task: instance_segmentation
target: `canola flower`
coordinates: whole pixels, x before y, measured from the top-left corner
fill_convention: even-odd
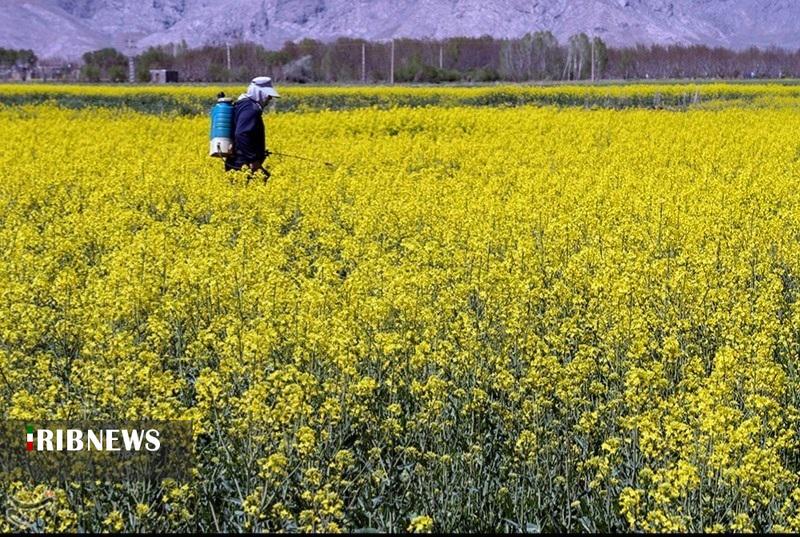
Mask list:
[[[688,111],[443,107],[276,114],[266,118],[270,147],[337,162],[335,170],[300,161],[273,159],[271,180],[266,185],[223,174],[220,163],[206,157],[207,118],[150,115],[111,109],[68,110],[46,105],[0,108],[5,144],[0,154],[0,408],[7,419],[193,419],[197,470],[192,481],[155,484],[3,483],[4,531],[343,531],[370,528],[392,531],[492,530],[497,531],[800,531],[800,490],[797,431],[799,413],[800,287],[800,117],[789,107],[764,105]]]

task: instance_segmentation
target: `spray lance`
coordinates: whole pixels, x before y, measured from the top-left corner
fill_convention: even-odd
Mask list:
[[[280,157],[297,159],[317,164],[323,165],[329,168],[334,168],[335,164],[331,162],[320,160],[322,159],[311,158],[303,156],[291,154],[281,152],[265,151],[265,158],[272,155]]]

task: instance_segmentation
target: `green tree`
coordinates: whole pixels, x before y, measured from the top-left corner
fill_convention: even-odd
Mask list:
[[[606,45],[603,40],[598,37],[594,37],[592,41],[594,50],[593,55],[595,79],[601,79],[608,63],[608,50]]]
[[[84,65],[82,72],[86,80],[93,81],[109,80],[114,81],[126,81],[127,59],[122,53],[113,48],[105,48],[96,51],[88,52],[83,55]]]
[[[168,50],[172,47],[163,47],[150,47],[136,58],[136,77],[139,82],[150,82],[150,69],[174,69],[175,57]]]
[[[563,60],[561,48],[556,37],[549,31],[537,31],[531,37],[531,60],[532,78],[539,80],[545,79],[552,80],[558,78]]]
[[[38,58],[32,50],[28,49],[10,49],[0,48],[0,66],[9,67],[14,66],[18,67],[31,68],[35,67],[38,62]]]
[[[569,38],[567,46],[567,58],[564,67],[564,73],[562,78],[570,80],[579,80],[587,78],[591,73],[591,44],[588,37],[585,33],[580,33]]]
[[[80,75],[83,80],[90,82],[99,82],[101,79],[101,73],[99,68],[95,65],[84,65],[81,69]]]
[[[108,79],[113,82],[124,82],[128,80],[128,73],[126,68],[118,65],[115,65],[108,69]]]

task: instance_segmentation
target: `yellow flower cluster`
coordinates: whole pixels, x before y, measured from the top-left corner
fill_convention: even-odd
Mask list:
[[[269,149],[332,161],[332,168],[290,158],[269,158],[273,178],[265,184],[222,171],[222,164],[207,157],[207,118],[149,115],[114,109],[66,110],[47,105],[0,107],[3,138],[0,166],[0,412],[14,419],[193,419],[197,465],[191,482],[147,485],[2,483],[0,502],[12,506],[2,528],[11,531],[345,531],[371,528],[389,531],[745,531],[800,530],[800,489],[797,429],[800,417],[800,156],[800,117],[789,105],[680,111],[535,108],[430,107],[267,114]],[[590,91],[641,91],[635,86]],[[757,96],[761,86],[736,86]]]

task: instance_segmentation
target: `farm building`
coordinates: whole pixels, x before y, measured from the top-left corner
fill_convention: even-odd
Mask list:
[[[174,70],[160,69],[150,69],[150,79],[151,83],[163,84],[164,83],[177,83],[179,78],[178,75],[178,71]]]

